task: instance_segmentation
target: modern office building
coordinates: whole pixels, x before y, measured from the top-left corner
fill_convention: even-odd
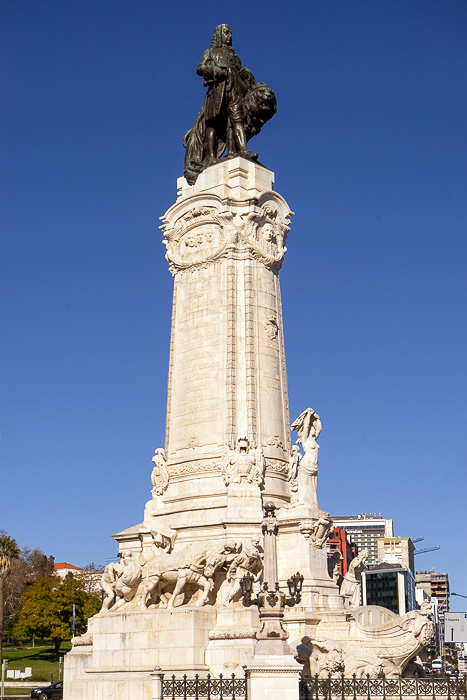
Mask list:
[[[393,520],[383,518],[380,513],[362,514],[355,516],[332,516],[335,527],[345,529],[352,542],[356,544],[359,552],[366,548],[369,553],[368,563],[376,563],[378,560],[377,539],[381,537],[389,538],[394,536],[393,527]]]
[[[362,572],[362,605],[376,605],[384,607],[399,615],[402,615],[417,608],[417,603],[415,597],[415,579],[411,570],[395,564],[380,563],[382,564],[372,565],[366,571]]]
[[[377,538],[377,558],[381,561],[387,563],[396,564],[404,568],[409,568],[415,575],[415,562],[414,558],[415,546],[410,538],[392,537],[385,537],[381,538]]]
[[[438,601],[438,609],[440,616],[449,611],[449,581],[448,574],[444,572],[440,573],[433,571],[425,572],[417,572],[416,577],[416,587],[422,590],[430,597],[435,597]]]

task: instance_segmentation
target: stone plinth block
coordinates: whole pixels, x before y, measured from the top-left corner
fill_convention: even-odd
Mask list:
[[[218,609],[217,624],[209,633],[209,641],[205,657],[213,675],[217,676],[221,673],[225,675],[233,673],[241,676],[243,667],[253,656],[256,644],[255,634],[259,626],[259,615],[256,607],[245,608],[236,603],[235,607]]]
[[[299,678],[301,667],[292,656],[255,656],[245,667],[247,678],[247,697],[260,700],[299,700]]]
[[[170,610],[148,610],[99,614],[92,618],[92,643],[85,646],[75,646],[65,659],[65,700],[106,700],[139,698],[151,700],[154,684],[151,674],[157,666],[164,672],[173,673],[183,672],[187,674],[210,671],[205,662],[205,650],[209,641],[209,630],[215,627],[217,612],[211,605],[201,608],[186,607]]]

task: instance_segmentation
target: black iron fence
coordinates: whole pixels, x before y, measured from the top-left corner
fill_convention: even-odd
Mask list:
[[[467,700],[467,675],[447,677],[432,676],[425,678],[388,678],[384,677],[372,678],[368,675],[364,678],[342,676],[322,679],[317,677],[304,678],[299,680],[300,700],[384,700],[388,698],[402,700]],[[161,676],[163,700],[193,699],[198,700],[247,700],[247,685],[245,677],[229,676],[225,677],[221,674],[218,678],[210,675],[200,677],[197,673],[194,677],[185,676],[178,678],[174,675],[169,678]],[[248,700],[263,700],[260,698],[250,698]]]
[[[443,698],[450,700],[466,700],[466,686],[467,678],[463,676],[442,677],[434,676],[423,678],[388,678],[384,677],[372,678],[368,675],[364,678],[342,676],[338,677],[329,676],[325,679],[320,679],[316,676],[300,680],[300,700],[383,700],[387,698],[398,698],[402,700],[410,698],[417,700],[439,700]]]
[[[246,679],[237,677],[233,674],[229,677],[224,677],[221,673],[217,679],[208,674],[206,677],[200,677],[197,673],[194,678],[189,678],[185,675],[181,678],[177,679],[174,674],[170,679],[162,678],[162,699],[173,700],[180,698],[186,699],[188,698],[212,700],[246,700]]]

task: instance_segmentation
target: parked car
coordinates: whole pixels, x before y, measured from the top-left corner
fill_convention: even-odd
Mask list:
[[[61,699],[63,698],[63,681],[57,681],[45,687],[39,687],[32,690],[30,697],[35,700],[48,700],[52,698]]]

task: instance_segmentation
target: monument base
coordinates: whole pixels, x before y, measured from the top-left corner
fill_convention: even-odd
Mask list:
[[[199,608],[185,606],[178,609],[152,609],[137,611],[100,613],[89,620],[88,633],[74,643],[73,649],[65,656],[64,681],[64,699],[69,700],[120,700],[137,698],[143,700],[151,700],[154,682],[151,675],[157,667],[165,674],[208,674],[209,668],[205,661],[205,650],[209,642],[209,631],[216,626],[217,610],[212,605]]]
[[[247,697],[260,700],[299,700],[299,680],[301,665],[291,656],[269,656],[255,656],[245,667],[247,682]]]

